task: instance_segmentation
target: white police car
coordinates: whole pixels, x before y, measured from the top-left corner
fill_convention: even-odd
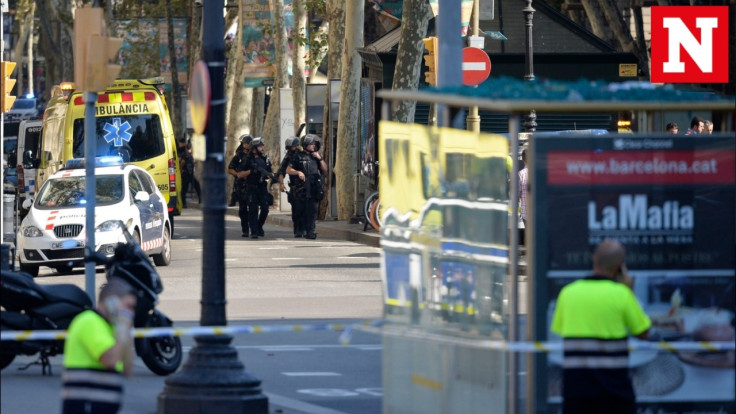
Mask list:
[[[151,175],[143,169],[131,164],[125,165],[121,157],[98,157],[96,163],[95,251],[113,255],[116,243],[125,241],[120,223],[124,223],[133,238],[137,240],[144,251],[153,257],[156,266],[168,266],[171,259],[171,227],[166,201],[158,189]],[[46,181],[35,198],[28,214],[23,221],[19,230],[17,250],[21,270],[36,276],[41,265],[51,267],[60,272],[70,271],[72,267],[83,266],[84,250],[86,235],[85,225],[86,215],[85,183],[86,179],[83,159],[73,159]]]

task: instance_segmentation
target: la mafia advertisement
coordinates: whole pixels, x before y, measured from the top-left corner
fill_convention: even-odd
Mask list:
[[[589,137],[538,137],[532,146],[533,225],[535,229],[535,280],[545,291],[538,299],[538,331],[544,331],[550,341],[562,340],[549,331],[556,300],[561,289],[570,282],[591,275],[593,249],[604,239],[617,239],[626,247],[629,272],[634,279],[634,293],[651,320],[650,341],[682,342],[733,341],[736,304],[734,251],[736,244],[735,138],[731,136],[669,136],[625,137],[612,135]],[[687,351],[671,352],[660,350],[636,350],[630,353],[629,367],[640,413],[734,413],[735,391],[734,352]],[[562,353],[549,353],[546,366],[548,412],[558,412],[561,401],[562,373]]]

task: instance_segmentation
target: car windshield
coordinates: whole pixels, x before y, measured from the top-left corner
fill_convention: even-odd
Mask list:
[[[125,162],[132,162],[143,161],[163,154],[165,150],[164,140],[159,117],[154,114],[144,114],[140,115],[101,117],[95,117],[97,142],[96,141],[97,156],[117,155],[122,156]],[[81,158],[85,156],[84,133],[84,118],[74,120],[73,137],[73,158]]]
[[[80,207],[86,205],[85,190],[85,176],[77,176],[73,177],[64,177],[48,180],[39,193],[36,203],[36,207],[43,208],[61,208]],[[123,199],[124,195],[123,188],[123,175],[101,175],[96,177],[96,201],[97,205],[107,205],[116,203]]]

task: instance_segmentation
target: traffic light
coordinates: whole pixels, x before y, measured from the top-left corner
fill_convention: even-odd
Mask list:
[[[74,46],[75,78],[75,84],[81,86],[82,90],[92,92],[101,92],[116,79],[121,69],[119,65],[109,64],[109,61],[115,58],[122,43],[122,39],[105,37],[104,33],[105,25],[102,8],[83,7],[76,10],[74,26],[75,38]]]
[[[116,64],[110,64],[109,61],[116,58],[123,41],[121,38],[113,38],[93,35],[88,38],[88,49],[87,58],[88,62],[85,75],[86,80],[84,90],[89,91],[99,92],[103,91],[116,80],[121,70],[121,66]]]
[[[427,38],[423,39],[424,46],[428,53],[428,54],[424,56],[425,65],[430,69],[425,73],[425,79],[426,83],[433,86],[437,86],[438,41],[437,37],[432,36]]]
[[[0,96],[0,110],[4,113],[8,112],[11,109],[16,98],[11,93],[16,82],[16,80],[10,78],[17,63],[8,61],[2,61],[0,77],[2,78],[2,93]]]

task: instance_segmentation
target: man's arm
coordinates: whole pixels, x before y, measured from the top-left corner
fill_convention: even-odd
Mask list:
[[[296,175],[303,181],[305,180],[305,176],[302,172],[295,169],[290,166],[287,166],[286,172],[290,175]]]
[[[106,368],[110,370],[115,370],[118,361],[123,361],[123,371],[124,375],[128,376],[132,373],[133,359],[132,339],[131,330],[133,322],[133,314],[126,309],[118,309],[115,319],[115,344],[101,355],[99,359],[100,363]]]
[[[648,327],[645,331],[637,335],[634,335],[638,338],[643,340],[647,340],[649,337],[649,333],[650,329]]]
[[[312,157],[318,160],[319,169],[322,171],[323,175],[327,175],[327,166],[322,157],[319,153],[315,152],[311,153]]]

